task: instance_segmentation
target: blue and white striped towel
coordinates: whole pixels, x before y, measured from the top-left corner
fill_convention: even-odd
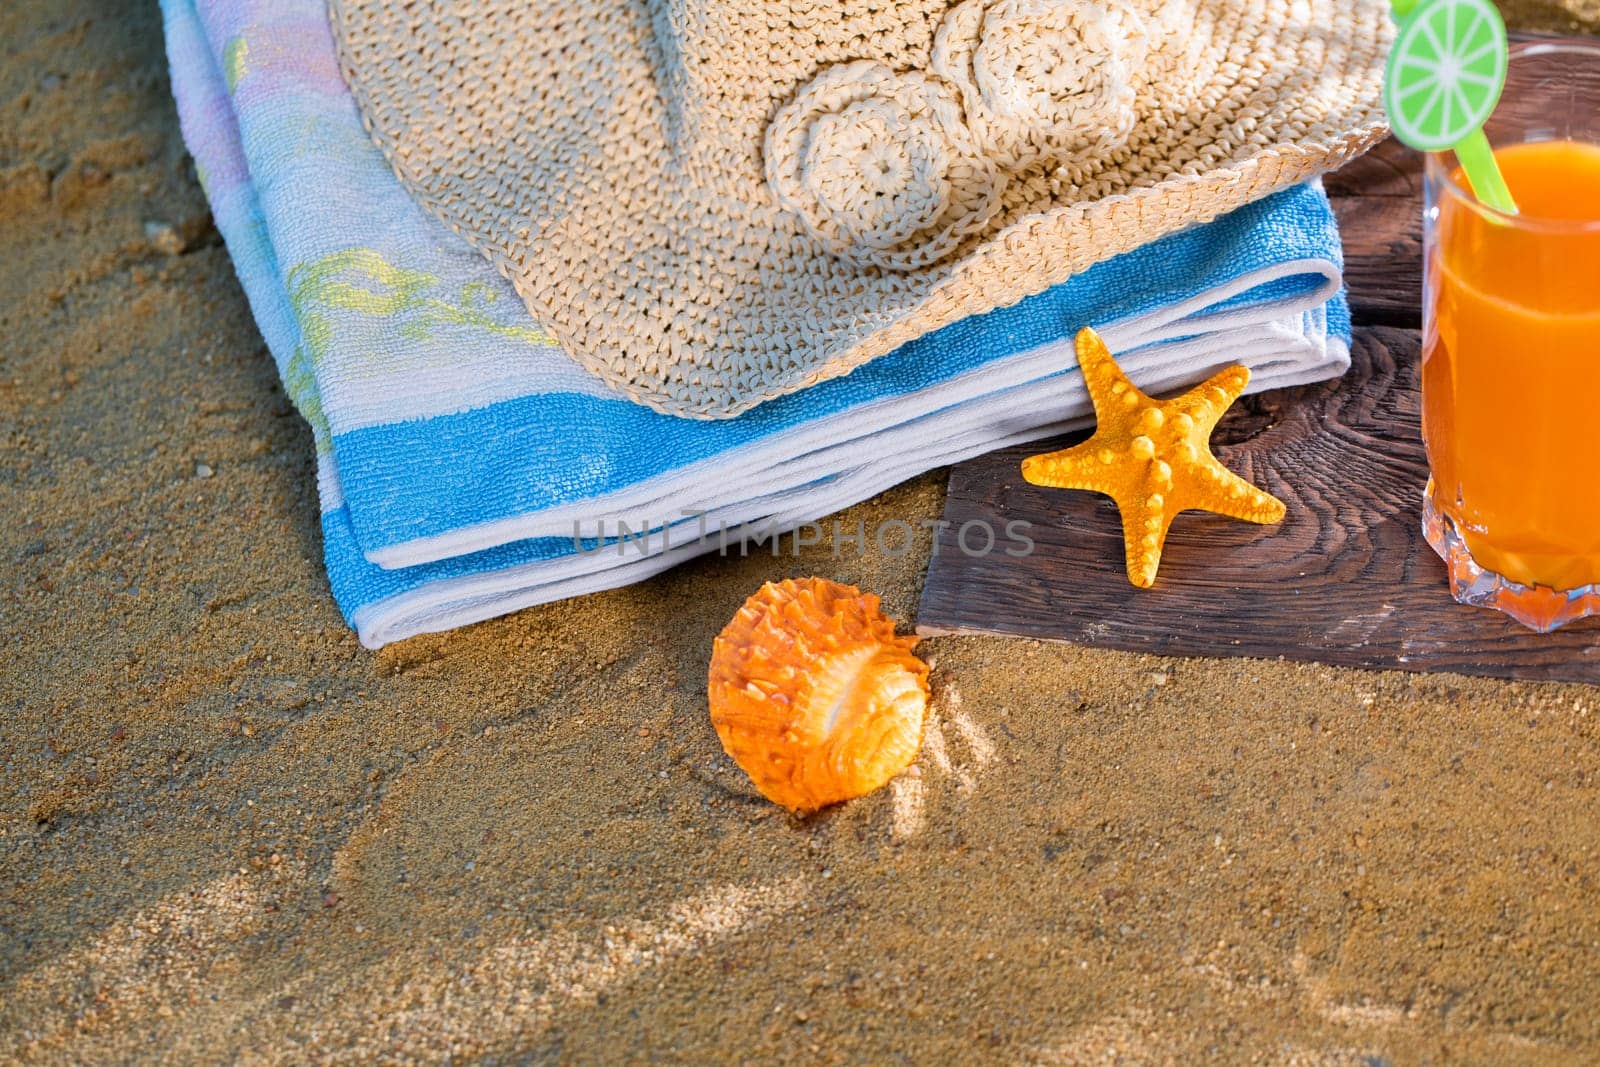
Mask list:
[[[1297,187],[1094,268],[1047,293],[943,329],[839,378],[719,423],[670,418],[618,397],[564,356],[484,259],[410,200],[368,138],[337,68],[323,0],[163,0],[173,83],[186,139],[248,298],[289,392],[315,431],[327,571],[341,611],[368,647],[638,580],[721,543],[700,530],[793,529],[930,468],[1083,424],[1091,410],[1069,344],[1078,326],[1094,324],[1146,390],[1181,387],[1235,361],[1252,367],[1257,390],[1334,377],[1349,365],[1338,229],[1320,186]],[[621,524],[654,531],[619,550],[593,550]]]

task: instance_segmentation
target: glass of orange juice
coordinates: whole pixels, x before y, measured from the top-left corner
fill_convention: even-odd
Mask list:
[[[1424,336],[1422,375],[1423,430],[1432,474],[1424,502],[1424,530],[1446,564],[1456,600],[1501,610],[1534,629],[1547,631],[1600,611],[1600,108],[1600,44],[1553,42],[1513,47],[1506,93],[1485,129],[1519,210],[1508,216],[1479,203],[1449,154],[1429,155],[1425,175]]]

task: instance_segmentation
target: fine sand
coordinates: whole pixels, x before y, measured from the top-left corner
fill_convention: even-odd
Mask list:
[[[911,619],[927,557],[705,559],[638,586],[367,653],[339,620],[322,574],[310,436],[279,387],[179,141],[154,0],[5,0],[0,13],[0,751],[0,1062],[677,1061],[1351,1064],[1600,1063],[1600,690],[1246,661],[1167,660],[1019,641],[944,638],[921,646],[935,667],[936,714],[918,765],[882,793],[800,822],[758,798],[721,752],[707,718],[703,684],[712,636],[765,579],[816,572],[879,592],[896,618]],[[934,472],[842,515],[843,522],[936,518],[944,477]],[[1596,0],[1517,6],[1521,24],[1555,29],[1600,25]]]

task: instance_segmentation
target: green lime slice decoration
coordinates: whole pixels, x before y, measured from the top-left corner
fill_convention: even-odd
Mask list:
[[[1480,200],[1508,213],[1516,210],[1481,129],[1500,99],[1508,67],[1508,43],[1504,21],[1490,0],[1397,0],[1393,7],[1400,24],[1387,66],[1383,90],[1384,104],[1396,137],[1416,150],[1436,152],[1454,148]]]
[[[1396,136],[1409,145],[1423,151],[1444,151],[1482,127],[1498,102],[1505,82],[1508,52],[1504,22],[1490,0],[1430,0],[1414,7],[1399,29],[1388,63],[1384,86],[1384,103]]]

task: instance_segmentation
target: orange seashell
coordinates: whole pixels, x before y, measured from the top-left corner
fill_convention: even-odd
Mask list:
[[[917,638],[895,636],[893,622],[880,611],[878,597],[828,580],[811,578],[767,584],[749,598],[715,641],[708,680],[711,718],[727,754],[748,774],[762,795],[798,813],[864,795],[882,786],[912,762],[921,744],[928,699],[928,666],[911,652]]]

